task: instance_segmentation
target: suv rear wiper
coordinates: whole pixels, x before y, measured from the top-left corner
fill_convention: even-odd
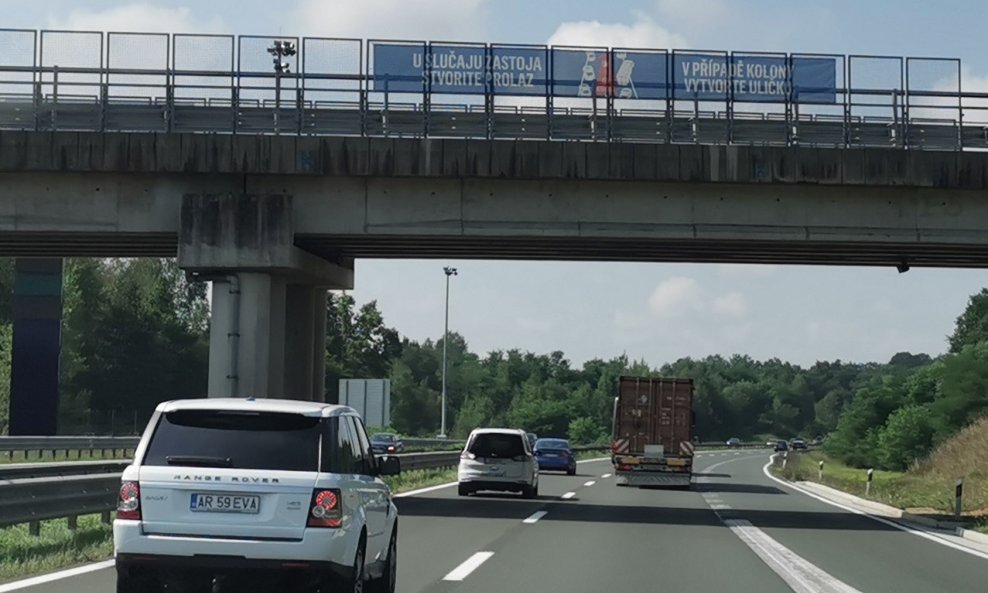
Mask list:
[[[229,458],[225,458],[206,456],[187,456],[180,455],[176,456],[166,456],[166,462],[170,465],[182,465],[208,467],[232,467],[232,460]]]

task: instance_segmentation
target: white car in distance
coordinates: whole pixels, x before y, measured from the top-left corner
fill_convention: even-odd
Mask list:
[[[537,498],[539,473],[538,466],[524,431],[512,429],[484,428],[472,431],[462,452],[458,468],[458,495],[465,496],[481,491],[498,491],[519,492],[526,498]]]
[[[394,593],[397,556],[397,510],[383,477],[400,472],[398,457],[374,457],[362,420],[351,407],[314,402],[267,399],[212,398],[166,402],[158,406],[136,450],[133,463],[124,470],[113,530],[118,593],[149,593],[162,590],[237,591],[262,585],[263,590],[341,591]]]

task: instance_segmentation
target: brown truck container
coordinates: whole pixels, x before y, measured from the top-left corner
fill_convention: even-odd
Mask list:
[[[612,457],[619,482],[631,485],[669,485],[690,486],[694,446],[693,380],[683,378],[625,377],[619,377],[618,394],[614,402]]]

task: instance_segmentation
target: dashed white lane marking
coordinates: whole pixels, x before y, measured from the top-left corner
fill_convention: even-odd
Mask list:
[[[789,585],[795,593],[861,593],[860,591],[837,579],[790,550],[745,520],[728,519],[723,520],[724,524]]]
[[[605,479],[608,478],[609,478],[613,475],[610,473],[606,473],[601,475],[601,478]]]
[[[494,555],[494,552],[486,551],[481,552],[477,552],[453,570],[443,577],[443,581],[462,581],[481,565]]]
[[[593,486],[596,482],[592,480],[585,482],[584,485],[586,487]]]
[[[560,497],[563,499],[570,499],[574,497],[576,493],[574,492],[567,492]]]
[[[722,503],[713,503],[709,505],[711,509],[715,510],[729,510],[732,508],[730,505]]]
[[[0,593],[7,593],[41,585],[48,583],[97,571],[111,568],[116,564],[113,559],[96,563],[61,571],[26,579],[2,585],[0,585]]]
[[[527,518],[523,520],[523,523],[528,524],[533,524],[539,521],[540,519],[548,514],[548,511],[543,510],[541,511],[537,511]]]

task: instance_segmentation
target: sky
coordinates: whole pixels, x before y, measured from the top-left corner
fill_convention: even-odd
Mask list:
[[[538,352],[563,351],[573,363],[623,354],[657,365],[683,357],[740,353],[763,359],[775,357],[806,366],[818,360],[885,361],[898,351],[940,353],[969,296],[988,284],[985,271],[914,269],[902,275],[891,268],[471,261],[357,261],[354,297],[361,303],[376,299],[388,324],[415,340],[442,336],[446,264],[460,269],[451,286],[450,328],[464,335],[473,351],[516,348]],[[634,0],[621,3],[581,0],[285,0],[276,3],[251,0],[164,0],[137,2],[98,0],[0,0],[6,28],[298,35],[659,48],[740,50],[961,58],[964,88],[988,91],[988,53],[983,50],[983,0],[839,0],[827,2],[799,0]]]

